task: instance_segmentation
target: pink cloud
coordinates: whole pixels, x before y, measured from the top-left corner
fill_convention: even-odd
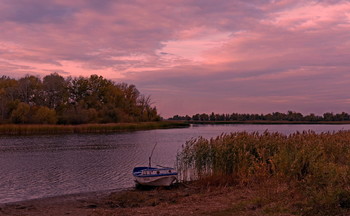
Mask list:
[[[350,24],[349,15],[350,7],[350,3],[346,1],[343,1],[337,4],[330,4],[320,3],[316,1],[311,1],[305,4],[301,4],[291,9],[286,10],[272,13],[266,21],[270,23],[279,27],[286,28],[290,30],[315,30],[323,27],[326,25],[332,28],[339,28],[339,25]]]
[[[188,114],[196,112],[261,112],[284,111],[292,109],[305,112],[344,111],[348,104],[349,79],[350,35],[350,3],[346,1],[294,1],[290,0],[274,1],[212,1],[208,0],[196,1],[163,1],[159,0],[111,1],[58,0],[52,1],[37,0],[17,1],[4,0],[0,2],[0,70],[2,74],[19,77],[28,73],[43,76],[55,71],[74,76],[96,74],[119,81],[125,81],[136,84],[140,91],[151,95],[160,111],[165,117],[177,114]]]

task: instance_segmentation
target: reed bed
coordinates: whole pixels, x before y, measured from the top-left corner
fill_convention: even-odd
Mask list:
[[[246,185],[272,181],[288,185],[291,190],[295,190],[302,197],[300,201],[306,215],[332,215],[339,213],[338,209],[350,208],[350,131],[317,134],[312,131],[298,132],[287,136],[279,133],[266,132],[262,133],[237,132],[229,134],[223,134],[210,140],[201,137],[187,141],[182,150],[177,156],[177,166],[180,177],[183,181],[198,179],[206,185]]]
[[[101,133],[120,132],[124,131],[145,130],[165,128],[187,127],[189,125],[185,123],[179,122],[159,121],[161,122],[150,122],[128,123],[121,123],[99,124],[94,124],[72,125],[36,125],[14,124],[10,124],[0,125],[0,135],[26,135],[49,134],[59,134],[82,133]]]

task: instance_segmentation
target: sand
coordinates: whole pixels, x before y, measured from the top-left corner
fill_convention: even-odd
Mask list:
[[[272,202],[267,203],[255,201],[263,194],[257,193],[254,189],[245,187],[210,187],[205,189],[190,185],[181,185],[173,188],[159,188],[148,190],[141,190],[131,189],[120,191],[115,190],[82,194],[77,194],[45,198],[5,204],[0,204],[0,216],[6,215],[17,216],[36,216],[40,215],[51,216],[71,215],[78,216],[121,215],[126,216],[149,215],[242,215],[265,215],[264,210],[267,205],[272,206],[279,205],[278,200],[269,200]],[[277,212],[273,215],[287,216],[294,215],[286,210],[285,211]]]

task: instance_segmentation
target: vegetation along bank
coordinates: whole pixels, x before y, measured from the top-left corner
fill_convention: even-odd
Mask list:
[[[158,115],[156,107],[152,106],[150,96],[146,96],[140,93],[135,86],[124,83],[116,83],[97,75],[92,75],[89,77],[69,77],[65,78],[56,73],[53,73],[41,79],[39,77],[28,75],[19,79],[15,79],[5,76],[0,77],[0,124],[70,124],[107,123],[159,121],[162,118]]]
[[[331,123],[346,124],[350,124],[350,114],[344,112],[335,114],[331,112],[327,112],[322,115],[318,115],[311,113],[307,115],[303,115],[302,113],[292,111],[288,111],[287,113],[276,112],[265,114],[242,114],[238,113],[224,114],[220,114],[212,112],[211,114],[201,113],[203,114],[196,114],[191,116],[187,115],[185,116],[175,115],[168,120],[182,120],[191,122],[196,123],[251,123],[259,124],[266,123],[270,124],[279,123],[287,124],[300,123],[306,123],[327,124]]]
[[[51,134],[59,134],[82,133],[103,133],[118,132],[139,130],[162,129],[182,127],[187,127],[190,125],[182,122],[162,121],[158,121],[156,122],[149,122],[127,123],[119,123],[97,124],[92,124],[70,125],[41,125],[37,124],[33,125],[23,124],[6,124],[0,125],[0,135],[28,135]]]
[[[241,185],[248,187],[260,186],[260,190],[265,189],[276,194],[272,196],[279,196],[281,200],[277,206],[267,205],[276,199],[267,196],[260,200],[257,208],[265,208],[266,212],[270,211],[290,215],[346,215],[350,214],[350,131],[341,131],[334,133],[325,133],[317,134],[309,130],[308,132],[296,133],[287,136],[279,133],[266,132],[261,134],[257,133],[238,132],[219,136],[211,139],[199,138],[188,141],[178,155],[178,167],[181,178],[185,180],[197,179],[202,183],[202,187],[222,186],[227,187]],[[236,207],[233,211],[240,211]]]
[[[159,188],[152,190],[130,190],[115,192],[106,192],[87,195],[70,195],[53,198],[46,198],[10,204],[0,205],[0,215],[124,215],[128,216],[137,215],[200,215],[216,216],[237,215],[245,216],[258,215],[285,216],[333,216],[350,215],[350,132],[342,131],[335,133],[325,133],[317,134],[313,132],[296,133],[288,136],[278,133],[248,133],[244,132],[225,134],[212,139],[196,138],[188,141],[178,155],[178,166],[180,178],[195,181],[182,183],[170,188]]]

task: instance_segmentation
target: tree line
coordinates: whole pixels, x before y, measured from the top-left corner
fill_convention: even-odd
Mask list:
[[[124,83],[116,83],[97,75],[92,75],[89,77],[70,77],[64,78],[55,72],[40,79],[39,77],[28,75],[18,79],[14,79],[7,76],[0,77],[0,123],[39,124],[73,124],[96,123],[134,122],[155,121],[160,120],[156,107],[152,106],[150,96],[146,96],[140,93],[135,86]]]
[[[331,112],[324,113],[322,116],[317,115],[313,113],[304,116],[304,115],[298,112],[289,111],[286,113],[276,112],[265,114],[241,114],[237,113],[227,114],[216,114],[213,112],[210,114],[202,113],[204,114],[196,114],[192,116],[182,116],[176,115],[168,120],[176,120],[197,121],[306,121],[310,122],[325,121],[350,121],[350,114],[343,112],[338,114],[334,114]]]

